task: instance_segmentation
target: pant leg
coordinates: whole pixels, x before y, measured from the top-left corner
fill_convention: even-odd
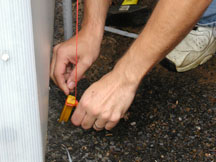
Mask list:
[[[216,0],[213,0],[212,2],[205,12],[202,17],[197,24],[199,26],[206,26],[215,27],[216,25]]]

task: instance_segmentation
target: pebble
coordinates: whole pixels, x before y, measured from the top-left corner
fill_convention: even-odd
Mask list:
[[[87,150],[87,147],[86,146],[82,146],[82,150]]]
[[[164,144],[163,143],[159,143],[159,145],[163,146]]]
[[[136,122],[131,122],[130,124],[131,126],[135,126],[136,124]]]
[[[201,127],[200,126],[196,126],[197,131],[198,130],[201,130]]]

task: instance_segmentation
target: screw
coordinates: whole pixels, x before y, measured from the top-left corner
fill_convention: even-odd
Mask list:
[[[4,62],[8,61],[10,57],[9,56],[7,53],[3,53],[1,57],[1,58]]]

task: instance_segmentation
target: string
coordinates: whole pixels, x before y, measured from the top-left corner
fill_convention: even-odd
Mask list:
[[[79,18],[78,20],[79,13],[78,15],[79,7],[79,0],[77,0],[76,16],[76,57],[75,72],[75,98],[77,98],[77,70],[78,56],[78,22]]]

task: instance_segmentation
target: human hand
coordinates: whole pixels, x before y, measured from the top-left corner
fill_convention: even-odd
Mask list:
[[[86,90],[81,99],[71,119],[72,123],[77,126],[81,126],[85,129],[90,129],[92,126],[96,130],[100,130],[105,129],[109,130],[116,126],[116,125],[123,116],[128,109],[134,98],[137,87],[138,85],[130,84],[125,77],[121,74],[112,71],[93,84]]]
[[[51,64],[51,68],[50,75],[55,84],[59,86],[64,92],[68,96],[69,92],[73,90],[75,86],[75,74],[76,72],[74,67],[72,66],[76,64],[76,39],[75,37],[71,38],[71,39],[59,44],[55,46],[53,52],[53,56]],[[86,30],[82,30],[79,32],[78,43],[78,51],[77,74],[77,78],[78,82],[81,79],[85,72],[92,64],[96,59],[98,57],[100,48],[101,40],[96,37],[91,33]]]

